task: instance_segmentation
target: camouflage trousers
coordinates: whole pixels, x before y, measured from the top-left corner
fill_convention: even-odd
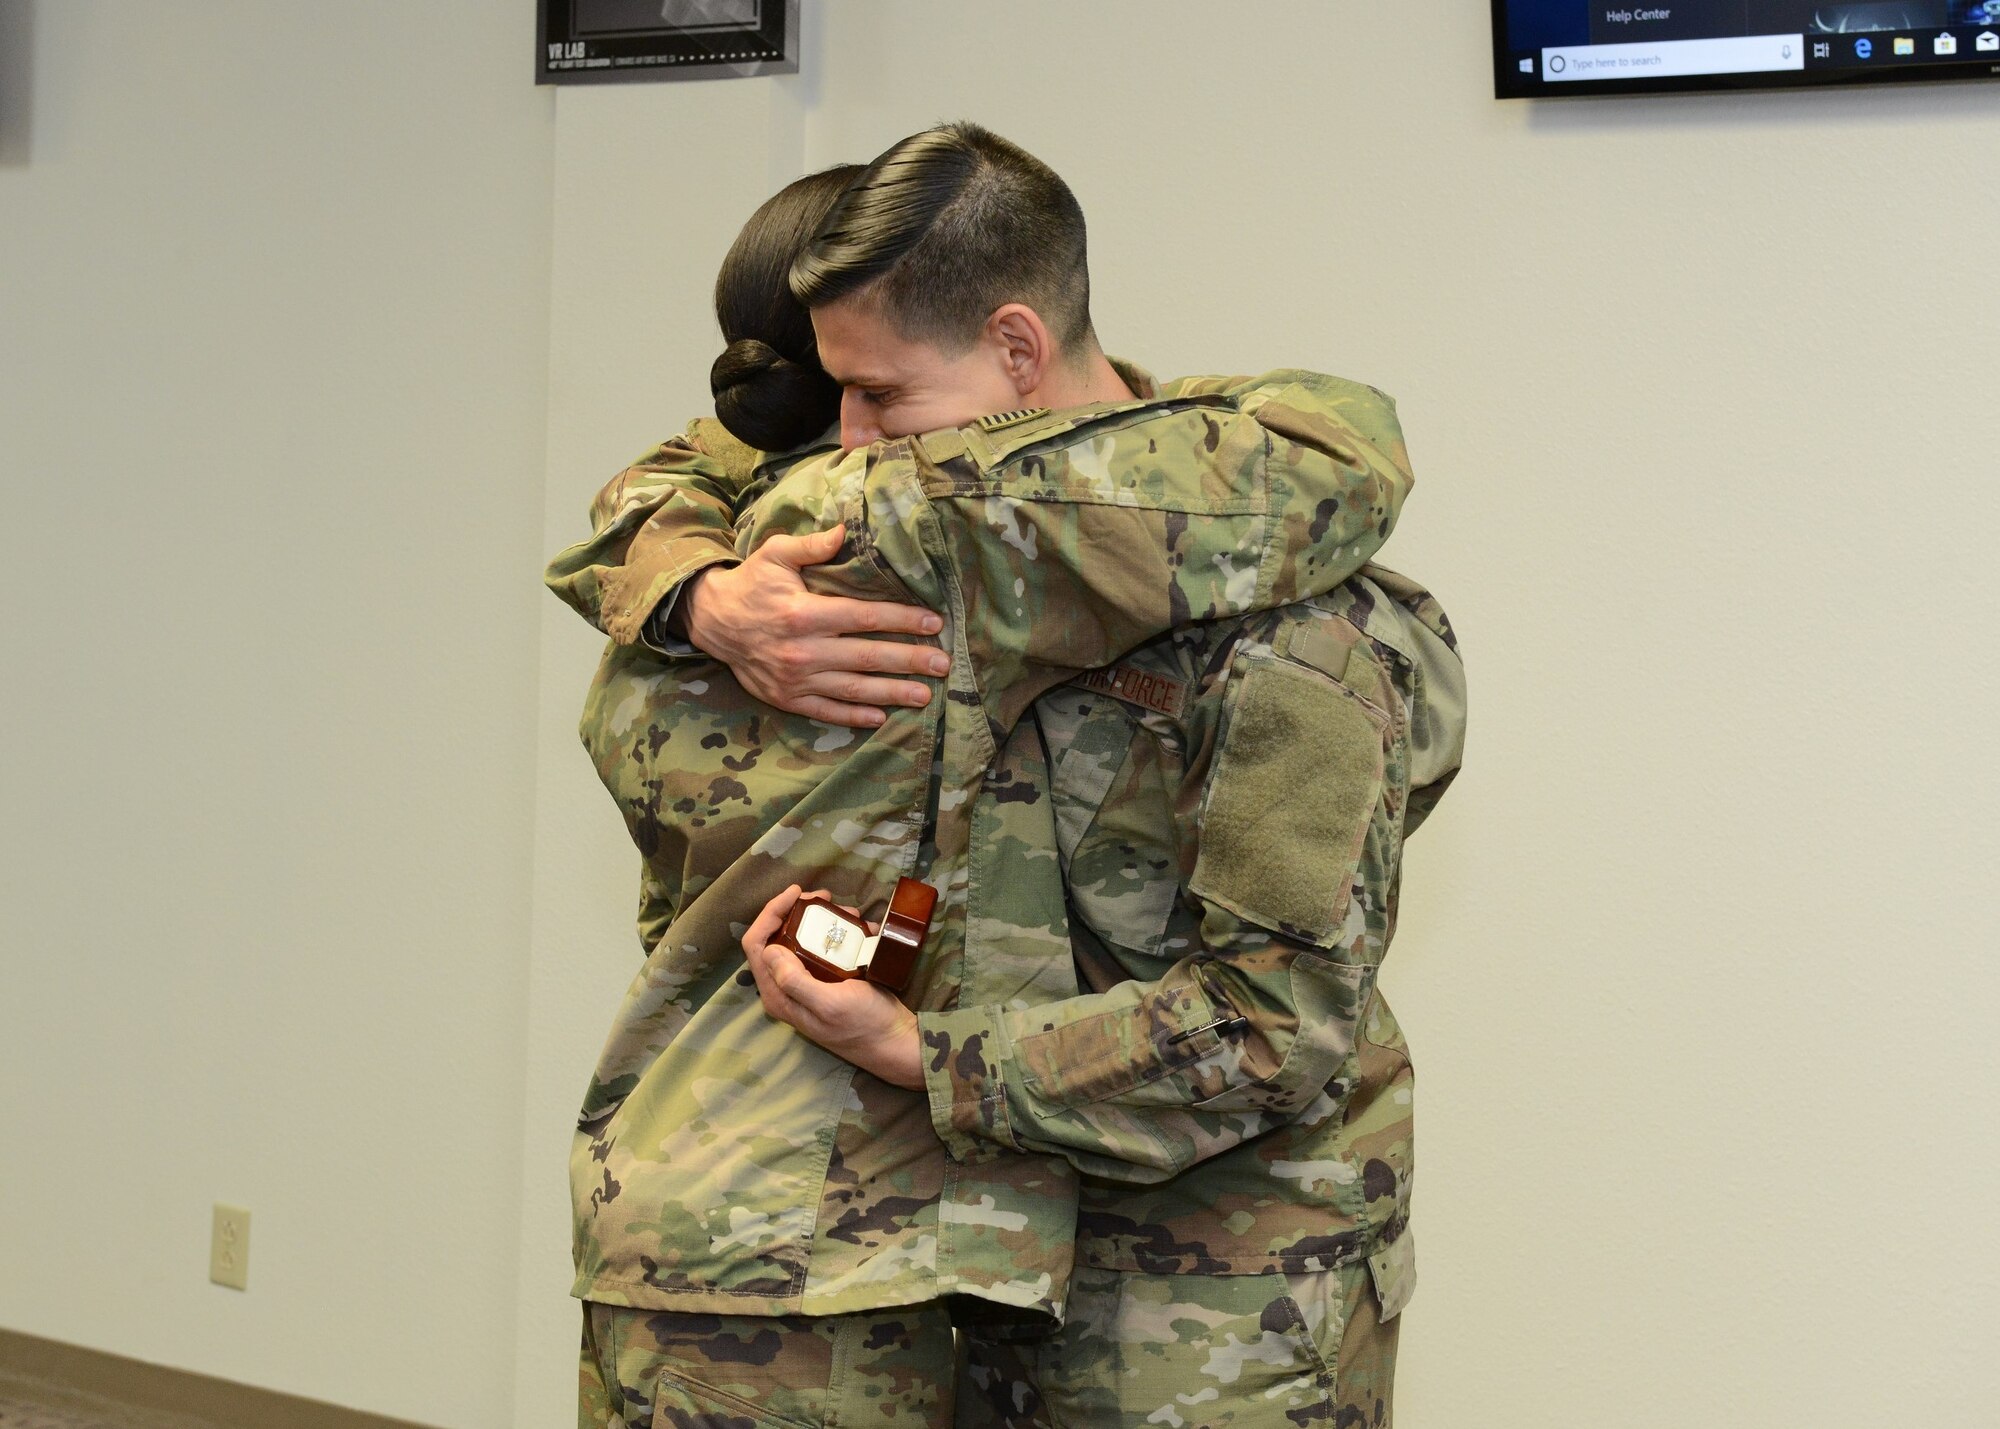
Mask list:
[[[579,1398],[579,1429],[750,1429],[754,1426],[796,1426],[800,1429],[892,1425],[899,1429],[943,1429],[951,1423],[953,1341],[948,1316],[938,1303],[823,1318],[682,1314],[585,1303]]]
[[[1226,1276],[1158,1275],[1079,1268],[1072,1274],[1065,1326],[1053,1339],[1014,1342],[975,1330],[965,1334],[957,1397],[957,1429],[1263,1429],[1325,1424],[1330,1429],[1388,1429],[1399,1319],[1383,1320],[1370,1268],[1364,1263],[1315,1274]]]

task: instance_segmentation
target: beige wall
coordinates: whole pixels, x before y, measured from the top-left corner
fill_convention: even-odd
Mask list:
[[[537,662],[552,150],[549,94],[533,89],[520,7],[396,3],[10,3],[1,35],[34,39],[0,73],[32,80],[26,127],[10,104],[0,162],[0,577],[5,589],[4,799],[0,799],[0,1326],[430,1422],[488,1429],[511,1414]],[[219,1199],[253,1210],[249,1293],[206,1283],[210,1204]]]
[[[1990,1417],[2000,1264],[1985,1191],[2000,1170],[1987,1011],[2000,997],[1978,890],[1995,852],[1993,570],[1979,546],[1994,527],[1995,191],[1979,167],[2000,139],[2000,86],[1503,105],[1488,98],[1486,17],[1472,7],[839,1],[809,31],[804,77],[561,91],[528,90],[522,16],[478,16],[478,58],[360,83],[410,7],[264,20],[294,46],[321,27],[345,66],[279,86],[256,77],[267,44],[206,57],[142,5],[38,6],[32,156],[23,166],[0,133],[0,285],[10,670],[7,955],[30,995],[6,1002],[0,1323],[454,1425],[565,1423],[573,1341],[561,1165],[565,1123],[636,951],[628,926],[635,861],[572,732],[596,642],[523,580],[540,555],[579,534],[590,490],[698,406],[714,341],[704,293],[735,225],[776,182],[950,116],[979,117],[1055,163],[1091,214],[1099,326],[1109,346],[1166,372],[1315,365],[1397,393],[1421,480],[1391,562],[1432,583],[1461,625],[1476,706],[1466,775],[1414,846],[1390,987],[1421,1068],[1420,1293],[1408,1316],[1399,1402],[1410,1425],[1976,1424]],[[259,1210],[251,1296],[200,1283],[205,1204],[221,1196]],[[312,178],[354,181],[388,161],[396,174],[325,215]]]

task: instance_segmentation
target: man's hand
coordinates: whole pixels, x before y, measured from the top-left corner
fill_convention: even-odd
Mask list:
[[[807,537],[774,536],[736,568],[711,568],[696,575],[682,599],[688,640],[699,649],[728,665],[748,694],[775,708],[831,723],[864,728],[882,724],[886,706],[922,707],[931,697],[927,686],[883,676],[904,675],[944,676],[949,670],[949,657],[933,646],[866,637],[879,632],[934,636],[942,626],[939,616],[921,607],[819,595],[806,590],[800,571],[835,558],[844,539],[844,525]]]
[[[794,884],[769,903],[743,937],[743,948],[766,1011],[841,1058],[891,1084],[916,1091],[924,1087],[921,1046],[916,1016],[885,989],[858,978],[837,982],[821,982],[788,948],[770,944],[801,890]]]

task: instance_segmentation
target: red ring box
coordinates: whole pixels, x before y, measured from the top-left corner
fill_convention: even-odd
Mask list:
[[[935,889],[917,879],[899,879],[880,930],[871,934],[862,920],[818,894],[802,895],[793,906],[773,941],[792,950],[815,976],[827,981],[841,981],[859,977],[899,993],[907,986],[927,936],[937,897]]]

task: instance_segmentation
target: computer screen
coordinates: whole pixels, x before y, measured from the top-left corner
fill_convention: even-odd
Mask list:
[[[2000,0],[1863,0],[1859,3],[1798,3],[1794,0],[1492,0],[1496,96],[1506,98],[1740,88],[1764,88],[2000,77]]]

